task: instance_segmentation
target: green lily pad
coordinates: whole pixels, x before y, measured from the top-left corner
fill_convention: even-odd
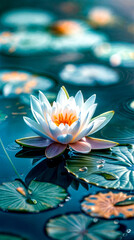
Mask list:
[[[38,212],[46,210],[50,208],[57,207],[59,203],[63,201],[67,195],[67,194],[63,188],[59,186],[50,183],[46,183],[34,181],[31,182],[27,190],[20,180],[16,180],[16,181],[4,183],[0,186],[0,208],[3,210],[16,211],[37,212]]]
[[[104,42],[99,44],[93,49],[95,55],[100,59],[111,63],[111,65],[115,66],[132,67],[134,66],[133,54],[134,48],[133,44],[129,43],[121,42],[114,42],[110,43],[108,42]]]
[[[15,235],[11,235],[6,233],[0,233],[0,240],[26,240],[26,239]]]
[[[68,215],[63,215],[59,217],[52,219],[51,218],[47,224],[46,229],[47,233],[51,238],[59,240],[79,240],[77,239],[84,240],[102,240],[106,239],[113,240],[117,239],[121,236],[121,232],[119,230],[118,232],[119,225],[112,222],[104,221],[95,219],[95,221],[91,218],[83,214],[72,214]]]
[[[70,158],[66,160],[66,167],[69,172],[79,178],[89,183],[94,184],[101,187],[117,189],[132,190],[134,189],[134,145],[119,145],[121,146],[114,147],[110,150],[100,151],[93,151],[88,155],[75,154],[71,154]]]

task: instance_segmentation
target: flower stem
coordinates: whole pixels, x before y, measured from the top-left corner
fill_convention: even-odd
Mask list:
[[[6,150],[0,137],[0,143],[7,157],[15,172],[19,179],[21,179],[21,178],[18,172],[13,163]]]

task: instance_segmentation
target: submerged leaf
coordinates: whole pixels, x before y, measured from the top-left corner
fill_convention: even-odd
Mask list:
[[[107,239],[112,240],[119,239],[121,232],[118,231],[119,225],[115,224],[114,222],[100,221],[95,221],[89,217],[83,214],[71,214],[69,215],[63,215],[59,217],[53,218],[55,219],[50,219],[48,223],[47,224],[46,229],[47,233],[51,238],[59,240],[77,240],[79,239],[84,240],[88,239],[101,240]]]
[[[63,188],[59,186],[49,183],[45,183],[34,181],[32,181],[27,189],[20,181],[16,180],[17,181],[4,183],[0,186],[0,208],[3,210],[16,211],[37,212],[43,211],[48,209],[50,208],[57,207],[59,203],[63,201],[67,195],[67,194]]]
[[[93,151],[88,155],[83,155],[75,153],[76,154],[70,154],[70,158],[66,160],[66,167],[68,171],[69,172],[79,178],[89,183],[95,184],[95,185],[108,188],[120,189],[129,190],[133,190],[134,188],[134,146],[132,145],[119,145],[121,146],[114,147],[110,150],[98,151]]]

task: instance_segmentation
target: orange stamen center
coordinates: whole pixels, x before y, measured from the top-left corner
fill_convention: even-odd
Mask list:
[[[76,114],[73,113],[69,114],[67,113],[63,115],[64,114],[60,113],[56,115],[54,115],[52,116],[52,120],[58,127],[62,122],[64,125],[67,124],[70,126],[71,126],[71,124],[78,120],[78,116],[77,118]]]

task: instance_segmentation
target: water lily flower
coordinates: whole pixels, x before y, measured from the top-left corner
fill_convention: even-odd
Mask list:
[[[47,158],[52,158],[57,156],[63,153],[65,149],[69,147],[78,152],[86,154],[90,152],[92,148],[93,149],[103,149],[112,147],[118,144],[117,143],[110,141],[88,137],[99,130],[105,126],[109,122],[112,117],[114,113],[113,111],[106,112],[92,119],[94,113],[97,106],[95,102],[96,95],[93,95],[84,102],[83,96],[81,91],[78,91],[75,97],[69,97],[68,93],[64,87],[62,87],[59,92],[56,99],[51,106],[49,102],[43,93],[39,91],[39,99],[38,99],[31,95],[31,110],[34,117],[35,121],[27,117],[23,117],[25,122],[39,137],[34,137],[19,139],[15,141],[22,146],[31,147],[45,148],[45,154]]]

